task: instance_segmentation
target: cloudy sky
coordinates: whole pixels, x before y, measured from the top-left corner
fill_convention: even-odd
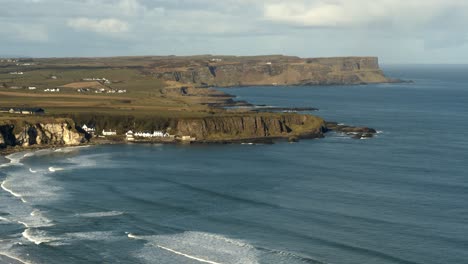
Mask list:
[[[382,63],[468,63],[468,0],[463,0],[0,0],[0,55],[18,55],[39,57],[86,56],[223,54],[239,55],[282,54],[311,57],[359,55],[379,56]]]

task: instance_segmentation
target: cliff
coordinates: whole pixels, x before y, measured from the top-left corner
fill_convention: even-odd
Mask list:
[[[17,120],[6,120],[0,122],[0,150],[9,147],[52,146],[67,146],[78,145],[86,141],[84,133],[80,133],[75,129],[73,121],[66,119],[43,120],[47,122],[34,122],[19,119]]]
[[[352,57],[330,58],[318,58],[304,59],[295,57],[271,56],[236,59],[230,58],[204,61],[192,61],[185,66],[174,64],[163,67],[159,66],[153,69],[154,74],[157,78],[167,81],[172,81],[199,86],[216,86],[220,87],[239,86],[272,85],[317,85],[382,83],[395,81],[386,77],[380,68],[376,57]]]
[[[176,122],[175,131],[178,136],[189,136],[194,137],[199,141],[239,140],[245,139],[264,138],[273,138],[282,137],[286,138],[299,137],[322,137],[326,129],[324,121],[320,118],[311,115],[293,114],[278,114],[267,113],[263,114],[226,116],[220,117],[191,118],[189,119],[181,119]]]

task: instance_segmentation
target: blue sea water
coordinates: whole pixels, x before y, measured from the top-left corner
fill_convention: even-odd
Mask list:
[[[347,263],[400,263],[405,264],[468,263],[468,66],[413,65],[384,67],[385,72],[392,77],[415,80],[411,83],[347,86],[230,88],[226,91],[252,103],[276,106],[317,107],[321,110],[313,113],[332,121],[375,128],[381,132],[374,139],[358,140],[332,133],[323,139],[305,140],[293,144],[282,142],[272,145],[119,145],[62,149],[13,154],[8,158],[13,162],[0,165],[0,253],[21,259],[29,263],[298,263],[342,264]]]

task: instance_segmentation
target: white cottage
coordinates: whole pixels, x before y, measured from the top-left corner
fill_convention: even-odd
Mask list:
[[[102,135],[105,136],[113,136],[117,135],[116,131],[115,130],[113,131],[111,130],[107,131],[103,129],[102,131]]]
[[[133,141],[135,140],[133,131],[129,130],[126,134],[126,137],[127,141]]]
[[[83,130],[88,133],[94,135],[96,131],[97,130],[93,127],[89,126],[89,128],[85,123],[82,127]]]

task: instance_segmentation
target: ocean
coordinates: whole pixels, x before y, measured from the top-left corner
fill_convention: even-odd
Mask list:
[[[357,140],[332,132],[322,139],[304,140],[297,143],[212,145],[141,145],[137,144],[66,148],[11,154],[0,166],[0,253],[28,263],[172,263],[273,264],[280,263],[359,264],[372,263],[395,264],[452,264],[468,263],[468,65],[394,65],[383,67],[388,76],[415,81],[408,83],[349,86],[284,87],[249,87],[222,89],[252,103],[283,107],[316,107],[321,110],[312,113],[331,121],[373,127],[380,132],[373,139]]]

